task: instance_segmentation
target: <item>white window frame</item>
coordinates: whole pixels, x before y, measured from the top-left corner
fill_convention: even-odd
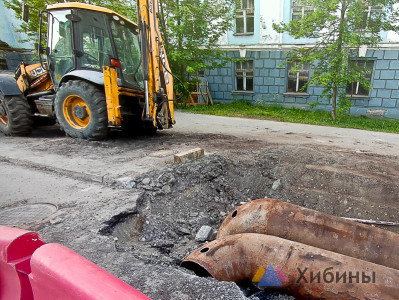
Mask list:
[[[295,62],[287,65],[287,93],[306,93],[306,91],[301,91],[299,85],[301,77],[301,73],[307,73],[307,77],[306,82],[308,82],[310,78],[309,73],[310,75],[310,67],[309,63],[305,63],[301,65],[299,69],[295,72],[292,69],[296,67],[297,62]],[[289,84],[290,78],[290,73],[294,74],[294,72],[296,77],[295,80],[295,91],[288,91]]]
[[[252,60],[248,60],[248,61],[240,62],[236,62],[235,67],[235,77],[236,91],[248,91],[252,92],[254,89],[254,61]],[[237,80],[238,78],[242,78],[243,82],[243,89],[238,90],[238,84]],[[252,87],[248,90],[247,83],[247,79],[249,79],[252,78]],[[244,66],[250,62],[252,65],[252,69],[242,67]],[[242,75],[237,74],[242,71]]]
[[[313,6],[309,5],[306,5],[306,1],[300,0],[292,0],[291,15],[291,20],[298,19],[300,19],[311,12],[313,12]],[[296,11],[296,7],[299,11],[300,8],[300,14],[295,14],[297,10]],[[294,18],[294,14],[295,16],[297,15],[300,17],[298,18]]]
[[[235,34],[239,35],[252,34],[255,32],[253,31],[248,31],[248,19],[251,18],[255,21],[254,18],[254,4],[255,6],[254,0],[241,0],[240,3],[240,7],[241,8],[237,9],[236,24]],[[242,32],[237,32],[237,20],[239,19],[243,19],[243,23],[244,31]]]
[[[358,63],[364,63],[365,65],[368,63],[372,62],[373,65],[370,71],[365,71],[365,73],[363,75],[370,83],[371,84],[374,67],[375,63],[374,60],[369,60],[355,59],[351,60],[358,65],[360,64]],[[347,96],[362,97],[369,97],[370,91],[370,90],[366,93],[368,94],[359,94],[359,90],[361,86],[359,81],[357,81],[349,84],[348,86],[353,84],[354,83],[355,84],[355,88],[353,92],[353,93],[354,94],[346,92]]]

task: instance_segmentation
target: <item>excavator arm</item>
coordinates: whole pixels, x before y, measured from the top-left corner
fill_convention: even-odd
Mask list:
[[[144,76],[145,96],[145,102],[144,119],[153,119],[154,125],[159,127],[168,128],[175,123],[173,101],[173,78],[171,74],[169,65],[159,27],[158,0],[137,0],[137,10],[140,35],[142,64]]]

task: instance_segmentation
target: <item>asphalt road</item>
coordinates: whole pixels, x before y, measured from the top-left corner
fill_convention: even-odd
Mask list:
[[[190,114],[178,112],[176,114],[177,124],[174,130],[178,132],[189,133],[211,133],[229,135],[242,138],[247,138],[269,143],[297,145],[315,145],[336,147],[338,149],[347,149],[360,152],[368,152],[377,154],[399,156],[399,134],[367,131],[363,130],[331,127],[262,120],[238,118],[222,117],[207,115]]]

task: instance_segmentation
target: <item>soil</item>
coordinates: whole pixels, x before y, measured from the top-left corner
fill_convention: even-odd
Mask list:
[[[19,227],[39,232],[47,242],[55,242],[63,244],[96,263],[153,299],[291,299],[291,296],[272,291],[262,292],[230,282],[219,282],[211,278],[197,277],[194,273],[179,266],[181,261],[191,252],[205,243],[195,241],[195,235],[204,224],[210,226],[216,231],[229,212],[244,202],[260,198],[274,198],[337,216],[399,222],[399,163],[396,156],[311,144],[273,144],[257,139],[220,134],[171,131],[159,132],[155,136],[131,135],[115,132],[106,140],[97,142],[67,138],[61,134],[56,126],[36,129],[31,138],[18,138],[0,137],[0,164],[7,168],[41,175],[43,190],[36,193],[42,199],[27,196],[17,197],[6,189],[7,179],[0,186],[7,198],[0,201],[0,210],[44,201],[58,206],[57,212],[40,222],[23,224]],[[205,157],[196,161],[179,164],[173,163],[173,153],[201,146],[205,151]],[[73,197],[47,199],[45,195],[50,189],[51,177],[59,178],[61,191],[62,181]],[[399,226],[379,226],[399,233]],[[21,195],[24,189],[19,187]]]

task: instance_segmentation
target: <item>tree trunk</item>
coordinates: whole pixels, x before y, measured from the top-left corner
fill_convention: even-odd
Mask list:
[[[332,98],[332,104],[331,115],[333,120],[335,121],[336,119],[336,106],[337,100],[336,102],[337,92],[337,87],[333,87]]]

